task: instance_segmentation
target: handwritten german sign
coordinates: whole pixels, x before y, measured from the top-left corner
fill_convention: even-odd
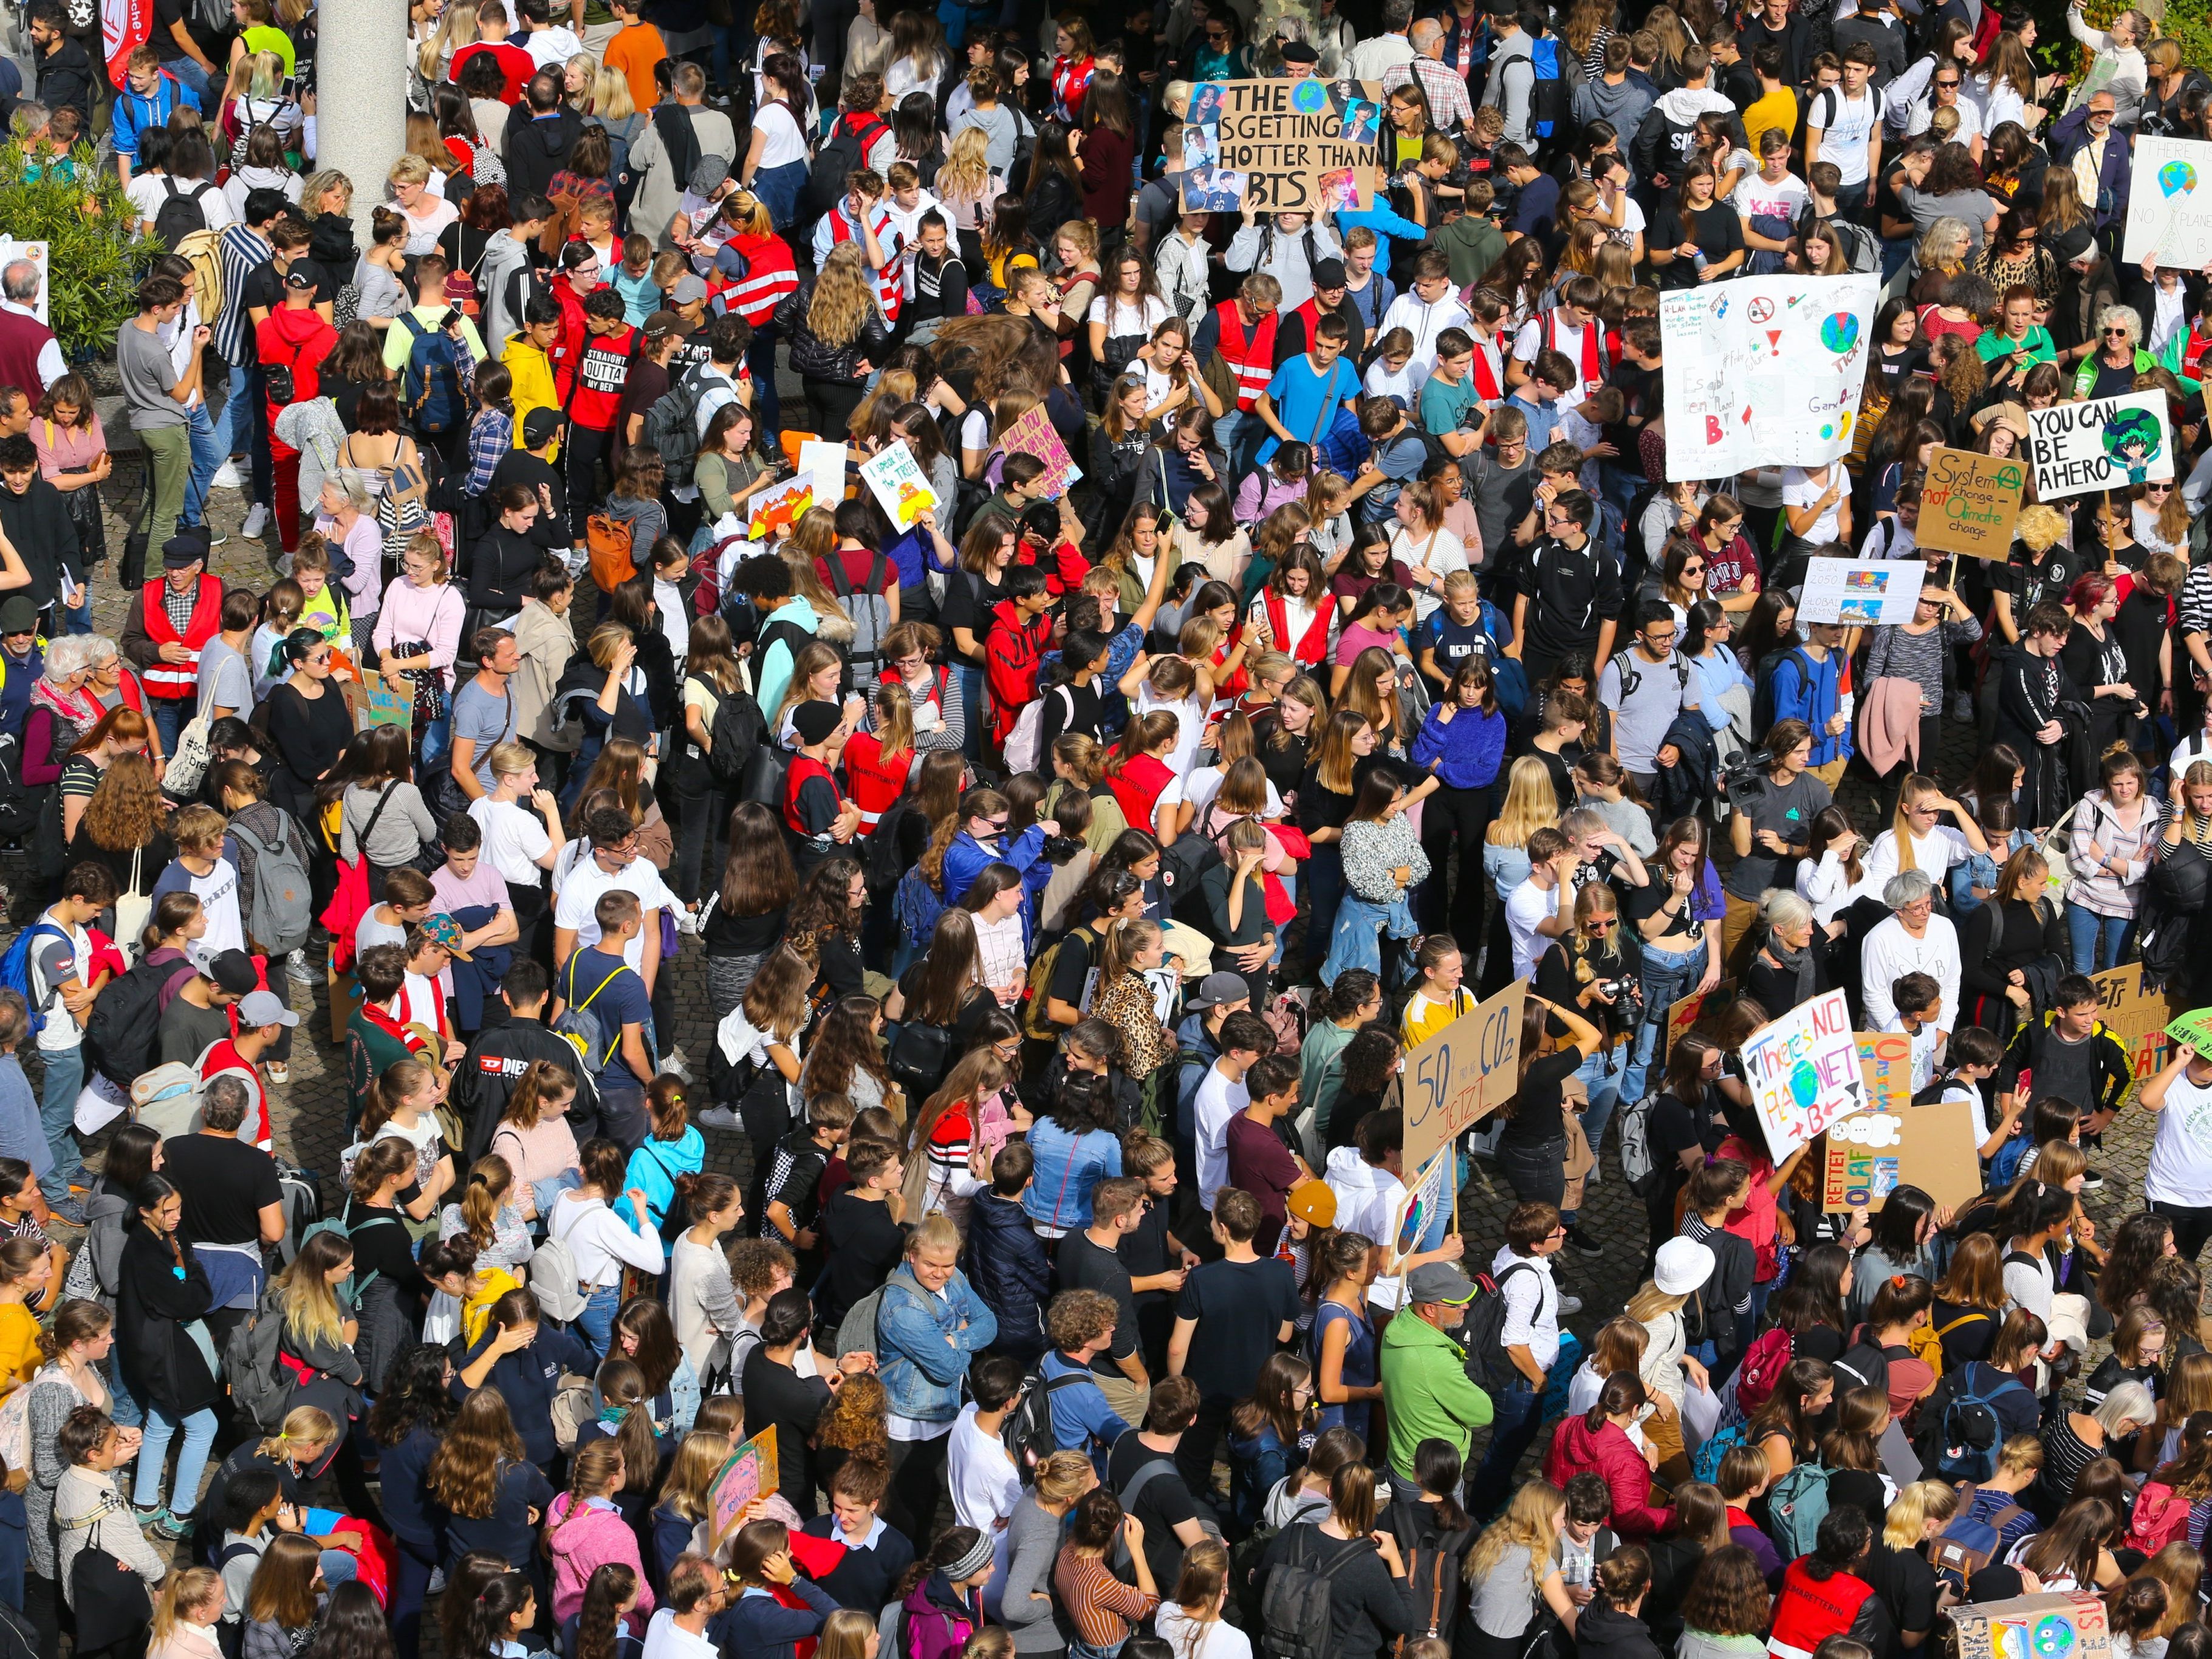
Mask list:
[[[1923,481],[1917,538],[1920,547],[1996,561],[2008,558],[2027,472],[2019,459],[1990,457],[1971,451],[1937,447],[1931,456]]]
[[[1513,983],[1409,1052],[1404,1072],[1404,1167],[1416,1170],[1511,1096],[1518,1085],[1520,1038],[1528,981]]]

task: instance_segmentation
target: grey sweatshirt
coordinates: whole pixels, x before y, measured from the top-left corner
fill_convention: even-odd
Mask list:
[[[418,787],[410,781],[392,785],[392,793],[380,817],[376,817],[378,801],[386,786],[349,785],[343,794],[340,857],[349,860],[361,855],[360,837],[375,817],[374,830],[366,850],[371,862],[386,869],[410,862],[418,854],[422,843],[435,839],[440,830],[426,806]]]
[[[1042,1509],[1032,1491],[1023,1497],[1010,1516],[1007,1575],[1003,1594],[1002,1619],[1013,1633],[1017,1653],[1048,1653],[1061,1650],[1066,1644],[1054,1618],[1051,1577],[1061,1537],[1062,1520]]]

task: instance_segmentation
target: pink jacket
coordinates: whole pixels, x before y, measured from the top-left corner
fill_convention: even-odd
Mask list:
[[[1920,721],[1922,688],[1917,680],[1897,676],[1884,676],[1875,678],[1867,689],[1858,716],[1859,749],[1878,774],[1886,774],[1908,757],[1917,768],[1920,760]]]
[[[373,643],[379,651],[388,650],[399,642],[428,641],[433,667],[441,673],[449,690],[454,684],[453,665],[459,645],[465,606],[459,588],[449,580],[429,589],[416,588],[403,576],[392,581],[386,588],[373,636]]]
[[[548,1510],[546,1539],[553,1565],[553,1615],[557,1624],[579,1611],[590,1578],[598,1567],[613,1563],[628,1566],[637,1573],[639,1622],[642,1623],[653,1613],[653,1599],[635,1534],[615,1507],[587,1499],[570,1522],[571,1496],[564,1492],[556,1497]]]
[[[1651,1468],[1619,1425],[1601,1420],[1597,1431],[1589,1431],[1583,1416],[1570,1415],[1558,1427],[1546,1461],[1546,1479],[1560,1488],[1576,1474],[1592,1469],[1606,1479],[1613,1497],[1612,1527],[1626,1541],[1638,1541],[1656,1534],[1668,1511],[1650,1504]]]

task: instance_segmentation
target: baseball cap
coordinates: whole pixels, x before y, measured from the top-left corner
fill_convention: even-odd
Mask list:
[[[1205,1011],[1237,1000],[1249,1000],[1250,994],[1249,985],[1241,975],[1225,972],[1218,972],[1207,975],[1200,983],[1197,995],[1185,999],[1186,1010]]]
[[[425,920],[421,927],[428,941],[440,946],[458,960],[471,961],[473,957],[464,946],[464,933],[459,924],[450,915],[434,914]]]
[[[684,327],[684,319],[673,312],[663,310],[653,313],[642,325],[644,335],[648,341],[657,342],[679,331]]]
[[[708,286],[702,278],[695,274],[687,274],[678,279],[672,290],[671,297],[673,303],[679,305],[696,303],[706,300],[708,295]]]
[[[1474,1285],[1455,1267],[1445,1262],[1430,1262],[1414,1269],[1406,1279],[1406,1295],[1408,1304],[1433,1303],[1460,1307],[1471,1301],[1475,1294]]]
[[[35,633],[38,624],[38,611],[27,597],[18,594],[0,602],[0,635]]]
[[[1346,286],[1347,275],[1342,261],[1334,258],[1323,258],[1315,264],[1312,269],[1312,283],[1316,290],[1340,289]]]
[[[284,273],[283,285],[289,289],[310,289],[317,285],[316,276],[300,264],[295,264]]]
[[[289,1009],[272,991],[255,990],[243,998],[238,1006],[241,1029],[257,1029],[271,1024],[297,1026],[300,1016]]]
[[[196,956],[195,963],[200,973],[225,992],[243,998],[258,988],[261,980],[251,957],[244,951],[234,948],[210,952],[204,951]]]
[[[541,447],[558,434],[561,416],[556,410],[541,407],[531,410],[523,419],[522,427],[526,447],[533,449]]]

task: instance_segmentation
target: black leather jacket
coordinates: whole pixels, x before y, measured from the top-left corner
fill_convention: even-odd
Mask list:
[[[864,318],[860,332],[842,347],[832,346],[813,332],[806,320],[816,286],[811,279],[778,305],[773,319],[782,337],[789,343],[791,368],[805,379],[857,386],[867,378],[857,367],[862,360],[878,366],[889,350],[890,339],[880,314],[872,307]]]

